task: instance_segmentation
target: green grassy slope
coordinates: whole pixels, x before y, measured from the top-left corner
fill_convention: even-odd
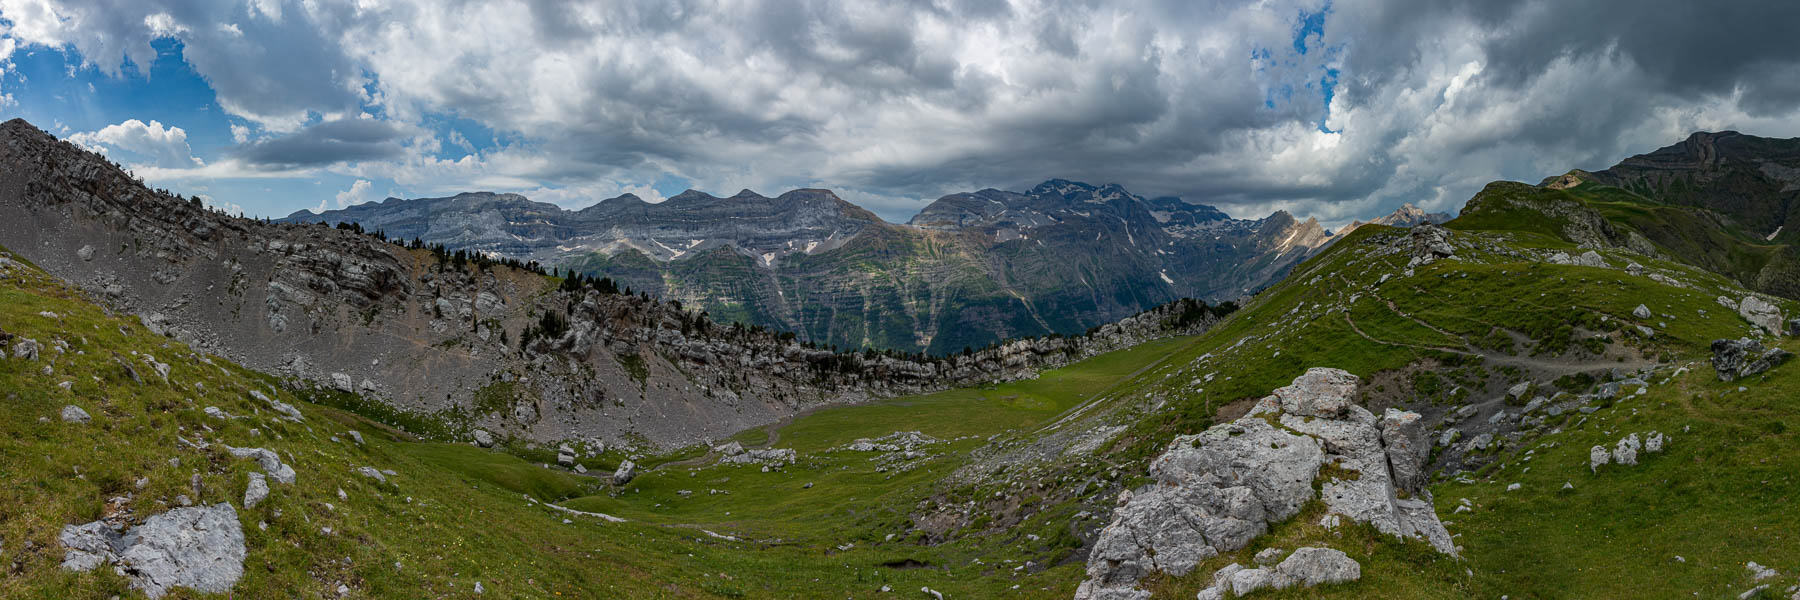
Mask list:
[[[1517,380],[1660,363],[1645,393],[1557,418],[1492,450],[1490,464],[1433,483],[1439,513],[1464,549],[1460,560],[1359,527],[1321,530],[1314,505],[1241,552],[1207,561],[1192,576],[1148,581],[1159,598],[1192,598],[1212,570],[1265,548],[1324,543],[1363,563],[1361,582],[1258,597],[1465,598],[1720,597],[1750,587],[1742,563],[1753,560],[1785,572],[1776,590],[1796,583],[1800,453],[1794,453],[1800,365],[1731,385],[1717,383],[1704,360],[1710,339],[1746,335],[1750,325],[1712,299],[1745,294],[1732,281],[1685,264],[1602,249],[1610,268],[1547,264],[1544,255],[1575,249],[1555,218],[1474,214],[1452,225],[1459,256],[1407,270],[1406,231],[1363,226],[1203,335],[1163,340],[1090,359],[1025,381],[818,410],[735,439],[799,451],[798,463],[779,470],[717,464],[699,451],[633,458],[659,467],[621,487],[546,465],[542,449],[496,450],[421,442],[353,413],[305,402],[273,379],[197,353],[94,306],[34,269],[12,270],[0,285],[0,331],[70,346],[34,362],[0,359],[0,566],[18,563],[0,582],[0,597],[130,597],[122,578],[105,569],[77,575],[59,570],[58,530],[102,516],[108,499],[127,495],[138,517],[164,511],[177,494],[238,505],[252,463],[180,444],[175,437],[275,449],[300,472],[297,486],[276,486],[269,502],[240,513],[251,548],[240,597],[323,594],[341,584],[366,597],[463,597],[477,580],[499,597],[789,598],[871,597],[884,585],[909,596],[926,586],[952,597],[1068,598],[1083,576],[1082,533],[1102,524],[1117,492],[1144,483],[1144,463],[1177,434],[1199,432],[1242,401],[1260,397],[1314,365],[1343,368],[1365,378],[1364,404],[1440,411],[1490,398]],[[993,469],[988,458],[1067,427],[1123,426],[1095,452]],[[1633,466],[1587,470],[1587,448],[1653,429],[1673,437],[1668,449]],[[856,439],[914,430],[945,440],[898,469],[841,447]],[[254,388],[301,407],[307,422],[285,423],[247,393]],[[1626,208],[1568,193],[1628,229]],[[67,403],[95,415],[90,425],[63,424],[55,415]],[[1684,283],[1679,288],[1623,270],[1629,261]],[[935,528],[922,525],[966,505],[974,518]],[[388,485],[351,473],[359,465],[394,470]],[[173,365],[168,383],[155,376],[133,352]],[[624,523],[556,510],[536,502],[623,517]],[[247,418],[227,422],[205,416],[207,405]],[[584,464],[606,468],[625,457],[616,450]],[[994,476],[978,482],[963,475],[984,464]],[[1642,321],[1630,315],[1640,302],[1658,314]],[[134,382],[113,355],[135,366],[143,384]],[[1591,384],[1572,377],[1563,384],[1576,393]],[[367,447],[346,440],[351,429],[363,432]]]
[[[204,504],[238,504],[254,461],[231,459],[217,444],[271,448],[299,472],[296,486],[274,485],[270,500],[239,513],[251,551],[236,596],[332,595],[340,583],[361,598],[466,596],[477,581],[500,597],[838,597],[871,593],[883,585],[999,594],[1024,580],[1042,597],[1062,596],[1080,572],[1074,565],[1032,577],[993,566],[1033,552],[1003,544],[954,544],[935,547],[882,539],[901,528],[905,514],[953,464],[945,459],[891,478],[861,454],[823,451],[855,437],[893,431],[873,424],[883,415],[954,427],[958,435],[982,436],[1043,421],[1124,373],[1160,356],[1160,345],[1119,352],[1032,381],[818,413],[820,433],[782,432],[806,451],[801,465],[771,474],[752,467],[669,468],[643,476],[622,488],[497,451],[422,441],[355,414],[307,402],[275,380],[151,334],[133,321],[108,313],[36,269],[15,269],[0,284],[0,330],[44,343],[67,340],[67,354],[46,350],[40,360],[0,359],[0,503],[0,558],[18,565],[0,583],[0,597],[131,597],[125,579],[105,569],[80,574],[61,571],[60,528],[100,518],[110,498],[130,496],[124,506],[140,518],[170,509],[179,494]],[[250,389],[296,405],[307,416],[303,423],[282,422]],[[548,509],[526,499],[625,516],[623,524]],[[63,423],[56,415],[66,404],[78,405],[95,417],[89,425]],[[395,471],[386,485],[353,474],[361,465]],[[167,383],[157,376],[133,352],[173,365]],[[1039,555],[1068,557],[1069,544],[1045,538]],[[969,449],[981,442],[973,438],[948,443],[941,455]],[[203,414],[209,405],[243,418],[226,421]],[[118,352],[144,381],[137,384],[112,357]],[[176,437],[215,444],[203,451],[177,443]],[[364,434],[366,447],[348,441],[351,429]],[[678,502],[677,487],[701,492]],[[195,473],[202,479],[198,493],[189,484]],[[185,589],[171,597],[200,597]]]
[[[1405,233],[1369,226],[1309,263],[1124,393],[1168,397],[1167,407],[1136,422],[1117,456],[1152,455],[1173,434],[1195,432],[1210,424],[1220,406],[1265,394],[1311,366],[1341,367],[1365,378],[1364,401],[1368,406],[1455,406],[1471,399],[1449,391],[1457,387],[1485,390],[1488,398],[1535,366],[1632,364],[1649,359],[1690,368],[1641,396],[1604,407],[1590,417],[1572,412],[1501,446],[1493,464],[1455,480],[1441,474],[1433,488],[1439,511],[1464,549],[1464,561],[1439,557],[1421,544],[1401,544],[1362,528],[1336,534],[1318,528],[1303,514],[1243,551],[1202,564],[1193,577],[1155,582],[1159,597],[1191,597],[1215,568],[1246,560],[1261,548],[1323,543],[1346,551],[1364,564],[1364,579],[1358,584],[1272,594],[1267,597],[1510,597],[1542,598],[1723,596],[1750,588],[1742,563],[1753,560],[1791,573],[1796,568],[1794,513],[1786,507],[1800,492],[1793,475],[1800,455],[1782,451],[1800,406],[1791,397],[1800,375],[1791,364],[1767,378],[1742,383],[1749,391],[1716,382],[1705,360],[1711,339],[1747,335],[1749,324],[1712,300],[1745,293],[1727,280],[1690,266],[1613,251],[1602,251],[1613,268],[1550,265],[1531,257],[1571,248],[1554,217],[1488,214],[1449,225],[1481,248],[1404,273],[1407,254],[1381,255],[1376,241]],[[1676,437],[1668,453],[1648,456],[1642,465],[1587,472],[1588,447],[1654,429]],[[1633,260],[1695,286],[1674,288],[1621,270]],[[1658,314],[1641,322],[1629,314],[1641,302]],[[1461,498],[1470,498],[1474,513],[1453,513]],[[1638,323],[1654,328],[1654,338],[1636,332]],[[1789,575],[1775,589],[1796,583]]]

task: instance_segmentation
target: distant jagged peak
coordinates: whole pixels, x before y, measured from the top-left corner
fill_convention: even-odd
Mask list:
[[[1066,196],[1086,192],[1091,192],[1097,189],[1094,185],[1060,178],[1048,180],[1037,185],[1027,192],[1030,195],[1051,195]]]
[[[1454,215],[1441,212],[1435,213],[1426,211],[1407,201],[1389,214],[1374,218],[1366,222],[1358,220],[1353,221],[1336,234],[1340,236],[1345,235],[1364,225],[1374,224],[1394,227],[1409,228],[1425,223],[1440,224],[1453,219]]]

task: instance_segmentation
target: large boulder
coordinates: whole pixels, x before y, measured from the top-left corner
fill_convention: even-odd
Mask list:
[[[66,405],[61,411],[60,418],[66,422],[80,424],[86,424],[90,422],[91,418],[89,414],[78,406],[72,405]]]
[[[615,486],[622,486],[632,480],[636,475],[637,471],[635,463],[628,459],[622,461],[610,479]]]
[[[1207,558],[1241,549],[1273,524],[1291,518],[1309,501],[1321,496],[1330,514],[1369,524],[1391,535],[1423,539],[1442,552],[1455,555],[1455,546],[1436,516],[1424,484],[1423,460],[1430,447],[1416,415],[1394,410],[1380,419],[1353,403],[1358,379],[1345,371],[1314,368],[1262,400],[1242,418],[1215,426],[1198,435],[1177,437],[1151,465],[1152,486],[1124,493],[1111,523],[1100,531],[1087,564],[1087,577],[1075,597],[1088,600],[1149,597],[1136,583],[1154,571],[1181,577]],[[1248,569],[1230,576],[1248,590],[1296,580],[1276,569]],[[1397,492],[1404,485],[1415,486],[1404,499]],[[1319,471],[1327,464],[1335,466],[1327,475]]]
[[[1791,354],[1780,348],[1764,348],[1760,342],[1746,338],[1736,340],[1724,339],[1714,340],[1711,345],[1713,354],[1712,363],[1721,381],[1730,381],[1767,371],[1784,362]]]
[[[1337,369],[1313,368],[1293,381],[1291,385],[1274,391],[1274,396],[1279,399],[1281,412],[1303,417],[1337,418],[1343,415],[1352,405],[1358,380],[1353,374]]]
[[[1360,579],[1360,565],[1341,551],[1329,548],[1315,547],[1299,548],[1276,567],[1277,571],[1295,580],[1304,587],[1353,581]]]
[[[330,376],[332,383],[332,387],[340,392],[351,393],[355,391],[353,379],[350,375],[343,373],[332,373]]]
[[[480,447],[485,448],[489,448],[493,446],[495,441],[492,435],[487,431],[478,429],[473,432],[474,442]]]
[[[122,536],[99,521],[65,527],[59,538],[65,549],[64,569],[84,572],[110,562],[118,565],[118,572],[130,579],[130,585],[150,598],[160,598],[173,588],[183,587],[209,594],[229,593],[243,574],[243,562],[246,556],[245,539],[234,508],[226,502],[207,507],[183,507],[154,516]]]
[[[250,473],[243,500],[246,509],[253,508],[266,499],[270,491],[266,481],[266,476],[261,473]]]
[[[1779,307],[1752,294],[1738,303],[1738,313],[1749,322],[1762,328],[1771,334],[1779,335],[1782,331],[1782,315]]]

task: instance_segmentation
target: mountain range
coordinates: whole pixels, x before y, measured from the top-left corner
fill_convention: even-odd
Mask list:
[[[352,223],[396,237],[528,261],[598,277],[707,311],[713,318],[788,331],[820,344],[944,354],[1021,337],[1076,333],[1185,296],[1218,302],[1245,297],[1275,281],[1333,238],[1316,220],[1300,221],[1284,211],[1256,220],[1233,219],[1217,209],[1171,197],[1143,198],[1120,187],[1051,179],[1023,193],[991,189],[945,196],[929,204],[906,224],[892,224],[824,189],[797,189],[772,198],[746,190],[725,199],[690,190],[656,204],[625,194],[574,212],[514,194],[466,193],[444,198],[390,199],[317,214],[302,210],[282,220],[291,223]]]

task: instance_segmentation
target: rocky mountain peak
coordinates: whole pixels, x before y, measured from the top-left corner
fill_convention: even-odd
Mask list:
[[[674,196],[667,198],[664,203],[680,203],[716,200],[716,197],[701,191],[693,189],[687,189],[682,192]]]
[[[1063,179],[1051,179],[1039,184],[1026,193],[1035,196],[1058,196],[1065,197],[1076,194],[1095,191],[1096,187],[1090,184]]]
[[[1441,212],[1436,213],[1428,212],[1410,203],[1403,203],[1401,207],[1386,215],[1365,222],[1358,220],[1343,228],[1338,235],[1344,235],[1364,225],[1373,224],[1395,227],[1408,228],[1427,223],[1440,224],[1453,219],[1454,215]]]

